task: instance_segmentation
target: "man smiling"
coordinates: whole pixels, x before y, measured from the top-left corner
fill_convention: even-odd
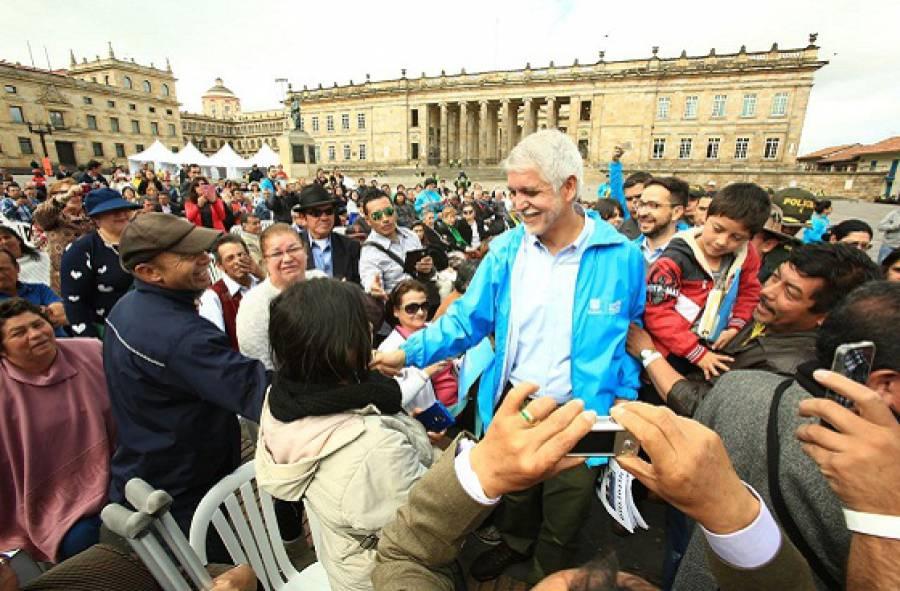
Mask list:
[[[481,378],[477,403],[479,419],[487,426],[505,393],[522,382],[538,384],[537,397],[550,396],[559,404],[575,399],[587,409],[605,416],[616,399],[635,399],[640,365],[623,354],[627,323],[641,319],[645,291],[643,258],[636,247],[593,212],[585,212],[574,204],[583,184],[583,161],[574,142],[559,130],[543,130],[523,138],[504,163],[513,206],[524,223],[496,238],[465,293],[436,322],[411,336],[400,350],[376,354],[374,364],[389,374],[407,364],[422,368],[465,351],[493,333],[496,354]],[[504,542],[475,561],[471,572],[478,581],[496,578],[509,565],[529,560],[528,582],[533,584],[551,573],[571,566],[577,550],[578,531],[589,513],[596,470],[583,464],[530,489],[504,497],[495,520]],[[530,423],[528,413],[521,419]]]
[[[878,267],[862,251],[841,245],[814,244],[796,248],[767,281],[760,294],[760,300],[753,312],[753,321],[746,324],[721,352],[733,360],[730,369],[759,369],[785,375],[793,375],[798,365],[815,358],[816,331],[827,315],[845,296],[862,283],[879,277]],[[647,332],[634,325],[629,330],[628,352],[643,361],[648,374],[657,392],[670,408],[683,415],[690,416],[714,383],[704,380],[702,373],[680,374],[660,355],[656,354],[652,340]]]
[[[334,232],[336,201],[332,195],[320,185],[314,184],[302,188],[299,199],[299,214],[304,220],[305,229],[299,233],[307,250],[307,270],[318,269],[330,277],[360,283],[359,268],[360,246],[358,242]]]

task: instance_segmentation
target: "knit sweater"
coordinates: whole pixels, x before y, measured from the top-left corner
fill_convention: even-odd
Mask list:
[[[811,421],[798,416],[799,401],[810,397],[809,393],[794,382],[784,393],[777,412],[779,437],[781,490],[789,511],[807,543],[827,568],[834,579],[841,581],[846,580],[846,565],[849,553],[850,535],[845,525],[840,502],[815,463],[804,454],[794,434],[798,426]],[[725,374],[703,400],[693,417],[720,434],[739,477],[759,493],[769,507],[773,507],[768,481],[766,443],[768,414],[774,393],[783,376],[761,371],[733,371]],[[679,568],[674,588],[687,591],[715,589],[716,585],[707,565],[702,532],[694,528],[689,545]],[[815,572],[818,589],[826,588]],[[772,516],[783,526],[775,511]]]

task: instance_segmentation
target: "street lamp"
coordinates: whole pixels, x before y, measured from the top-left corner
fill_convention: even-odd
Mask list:
[[[42,148],[45,158],[49,159],[49,155],[45,139],[46,135],[52,134],[54,127],[50,124],[40,124],[42,123],[35,124],[31,122],[26,122],[29,132],[30,133],[39,135]]]

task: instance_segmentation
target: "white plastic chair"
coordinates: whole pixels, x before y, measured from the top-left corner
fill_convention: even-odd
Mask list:
[[[196,510],[190,526],[189,543],[202,561],[206,564],[206,537],[211,522],[236,564],[249,563],[267,591],[293,590],[310,591],[330,591],[327,575],[322,564],[317,561],[299,573],[287,556],[277,523],[272,497],[262,489],[254,490],[255,464],[251,461],[241,466],[214,486],[202,499]]]

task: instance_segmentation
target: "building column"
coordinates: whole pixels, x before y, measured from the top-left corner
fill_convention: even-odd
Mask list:
[[[440,110],[440,166],[446,166],[448,161],[448,110],[447,105],[444,101],[439,104]]]
[[[503,123],[503,142],[501,159],[507,157],[514,146],[515,138],[515,129],[517,124],[516,107],[510,99],[502,99]]]
[[[429,137],[430,121],[430,104],[426,103],[417,107],[420,114],[419,119],[419,129],[425,132],[420,131],[419,150],[419,160],[424,159],[427,166],[430,153]],[[406,147],[411,155],[411,146]],[[413,159],[409,158],[411,164]]]
[[[448,162],[458,158],[458,113],[452,103],[448,108],[448,151],[447,156]]]
[[[488,103],[488,117],[486,125],[486,151],[485,158],[487,164],[493,164],[498,161],[498,147],[497,142],[498,128],[499,108],[496,103],[492,104]]]
[[[469,145],[468,122],[469,116],[467,103],[463,101],[459,103],[460,107],[459,126],[459,155],[458,159],[462,164],[466,164],[468,162],[469,154]]]
[[[523,126],[523,138],[528,135],[536,131],[536,118],[534,110],[534,103],[533,99],[529,97],[524,99],[523,104],[524,107],[523,112],[524,117]]]
[[[479,120],[478,124],[479,134],[478,157],[478,163],[482,166],[486,165],[489,155],[488,138],[489,134],[488,109],[488,101],[482,100],[480,104]]]
[[[547,129],[556,129],[558,126],[558,107],[555,96],[546,97],[547,113]]]
[[[569,119],[567,133],[577,145],[580,102],[580,98],[577,96],[570,97],[569,110]]]

